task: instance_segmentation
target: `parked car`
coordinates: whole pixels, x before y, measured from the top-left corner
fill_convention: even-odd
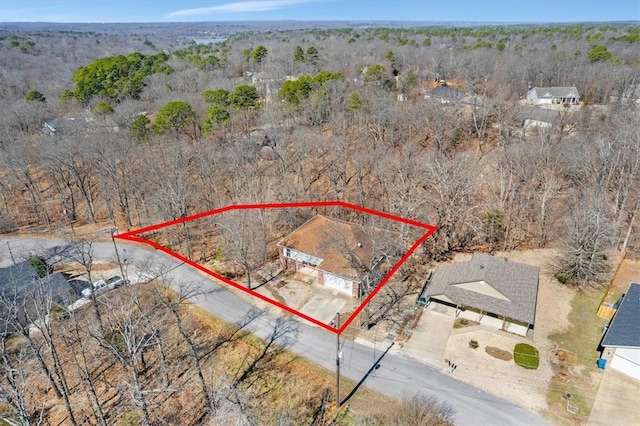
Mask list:
[[[99,280],[93,283],[91,287],[82,290],[82,295],[86,298],[90,298],[93,292],[96,297],[108,291],[121,286],[125,285],[129,283],[129,281],[118,276],[114,276],[106,280]]]

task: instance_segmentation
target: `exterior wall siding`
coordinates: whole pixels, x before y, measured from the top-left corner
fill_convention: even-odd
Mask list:
[[[640,380],[640,348],[616,348],[610,365],[614,369],[637,380]]]
[[[298,271],[303,268],[308,268],[317,271],[317,283],[321,286],[325,286],[324,277],[325,271],[320,268],[304,263],[292,258],[285,256],[285,247],[279,247],[279,253],[281,268],[289,270]],[[355,298],[359,297],[360,283],[356,281],[352,281],[351,296]]]
[[[459,310],[458,317],[470,320],[495,329],[502,330],[525,337],[529,328],[528,325],[522,324],[508,320],[504,321],[502,318],[498,318],[484,314],[484,315],[479,312],[472,309]]]

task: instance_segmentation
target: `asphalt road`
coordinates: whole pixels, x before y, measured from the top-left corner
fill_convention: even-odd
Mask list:
[[[368,388],[393,397],[399,397],[407,393],[419,392],[436,397],[452,406],[455,411],[454,420],[458,425],[548,425],[539,416],[509,402],[441,373],[432,367],[401,353],[392,354],[348,341],[343,341],[342,348],[341,374]],[[247,330],[266,339],[276,335],[279,342],[295,353],[330,370],[336,370],[336,335],[304,321],[282,318],[260,311],[225,288],[226,284],[216,282],[188,265],[183,264],[161,252],[138,245],[118,242],[120,258],[126,259],[126,263],[141,266],[152,260],[174,268],[169,273],[175,283],[185,282],[204,291],[192,301],[222,320],[243,326]],[[63,253],[71,244],[62,240],[3,238],[0,242],[0,267],[10,266],[14,259],[18,261],[33,252]],[[114,245],[110,242],[93,243],[94,260],[116,260]],[[342,395],[343,402],[349,395]]]

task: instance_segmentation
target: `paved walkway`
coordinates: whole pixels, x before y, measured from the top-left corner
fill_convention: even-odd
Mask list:
[[[637,381],[608,367],[601,373],[603,376],[586,426],[621,425],[640,425],[640,381]]]
[[[437,312],[429,307],[426,307],[419,321],[410,338],[404,345],[401,352],[405,354],[434,366],[439,369],[443,366],[443,355],[450,335],[453,328],[455,317],[446,314]]]

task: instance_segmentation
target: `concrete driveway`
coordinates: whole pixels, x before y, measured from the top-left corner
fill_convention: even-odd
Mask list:
[[[640,381],[635,380],[611,368],[606,368],[603,374],[587,424],[589,426],[614,425],[640,425]]]
[[[410,338],[402,347],[401,352],[405,354],[439,368],[443,367],[443,355],[450,335],[453,328],[455,317],[449,313],[436,312],[433,308],[436,305],[432,304],[425,308],[419,321]]]
[[[316,288],[313,296],[305,304],[300,310],[303,313],[324,323],[329,324],[331,320],[335,317],[336,313],[340,311],[350,300],[350,296],[335,290],[322,289]]]

